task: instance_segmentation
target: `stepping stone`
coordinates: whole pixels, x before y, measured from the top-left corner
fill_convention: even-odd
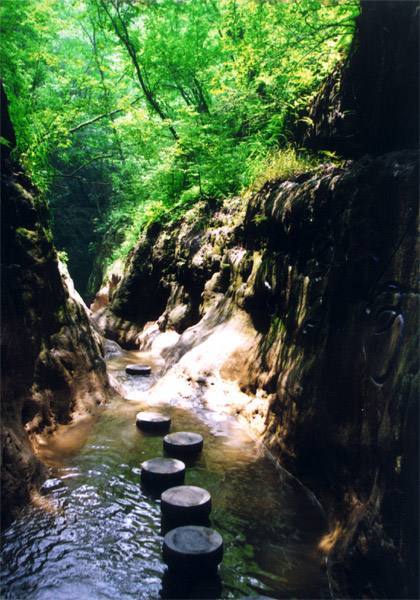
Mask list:
[[[200,487],[195,486],[181,485],[183,486],[172,487],[161,494],[161,504],[162,516],[167,519],[187,521],[189,522],[184,524],[195,524],[196,520],[207,520],[211,510],[211,496],[208,491]]]
[[[131,364],[126,366],[125,370],[127,374],[147,376],[151,374],[151,367],[146,365],[143,365]]]
[[[203,447],[203,437],[199,434],[191,432],[178,432],[166,435],[163,439],[163,445],[164,449],[170,456],[179,457],[191,456],[200,453]]]
[[[185,474],[185,464],[180,460],[169,458],[163,458],[157,457],[143,462],[141,466],[141,483],[154,487],[165,489],[175,486],[180,485],[184,482]]]
[[[167,415],[161,413],[151,412],[139,412],[136,416],[136,424],[138,428],[144,431],[157,433],[162,432],[166,432],[169,430],[171,423],[171,418]]]
[[[223,590],[221,578],[217,571],[205,573],[198,571],[197,573],[190,571],[189,572],[181,571],[177,572],[170,569],[166,569],[162,577],[162,585],[160,595],[161,600],[188,599],[213,600],[222,598],[222,590]],[[258,600],[254,597],[253,600]]]
[[[210,528],[200,526],[190,525],[174,529],[165,535],[162,549],[163,559],[170,569],[177,570],[216,571],[223,557],[223,540],[220,534],[216,531]]]

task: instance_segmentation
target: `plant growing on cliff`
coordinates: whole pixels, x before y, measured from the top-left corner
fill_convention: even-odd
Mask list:
[[[288,178],[303,172],[312,170],[319,166],[320,162],[319,158],[309,154],[303,150],[298,151],[292,146],[287,147],[270,152],[260,161],[252,162],[250,166],[250,175],[251,183],[248,189],[250,191],[255,191],[262,187],[265,182]]]

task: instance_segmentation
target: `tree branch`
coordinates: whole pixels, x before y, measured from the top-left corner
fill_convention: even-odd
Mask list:
[[[116,109],[112,111],[104,113],[93,118],[87,121],[81,123],[73,128],[69,129],[69,133],[74,133],[79,130],[100,120],[106,117],[110,117],[121,112],[125,109]]]
[[[123,112],[127,109],[121,107],[120,109],[116,109],[112,111],[103,113],[87,121],[81,123],[73,128],[69,129],[69,133],[73,133],[102,119],[108,117],[110,118],[116,114]],[[130,106],[132,106],[142,98],[140,96],[130,103]]]
[[[136,49],[130,38],[129,30],[120,12],[120,5],[118,1],[111,0],[111,4],[115,10],[115,18],[106,1],[107,0],[99,0],[100,4],[107,15],[114,30],[121,43],[125,46],[126,50],[130,57],[138,79],[139,85],[143,92],[147,102],[156,113],[167,126],[174,139],[178,141],[179,137],[174,127],[170,122],[159,102],[147,84],[143,74],[143,69],[141,68]]]
[[[111,154],[112,155],[106,154],[108,155],[102,155],[96,156],[92,158],[88,161],[82,165],[80,166],[70,173],[64,173],[58,172],[59,177],[73,177],[83,169],[92,163],[98,160],[110,158],[114,158],[116,156]]]

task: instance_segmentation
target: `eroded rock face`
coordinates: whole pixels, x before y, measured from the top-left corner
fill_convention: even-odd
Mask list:
[[[75,414],[93,414],[99,404],[105,401],[108,387],[100,337],[91,327],[87,309],[74,289],[65,268],[59,264],[46,219],[46,210],[34,189],[19,167],[11,160],[9,150],[2,146],[2,268],[2,338],[1,342],[2,450],[1,506],[3,526],[9,522],[15,510],[28,500],[45,473],[45,468],[34,454],[30,438],[37,433],[52,431],[59,425],[69,422]],[[7,112],[7,103],[2,91],[2,112],[3,130],[13,144],[13,132]]]
[[[358,597],[361,592],[378,597],[408,597],[416,583],[418,471],[417,465],[418,377],[416,364],[418,295],[415,279],[418,154],[409,151],[364,160],[293,185],[268,186],[250,204],[247,216],[246,241],[261,251],[263,256],[254,288],[257,295],[265,280],[270,284],[271,294],[266,301],[266,308],[272,315],[268,331],[249,359],[248,381],[242,381],[250,389],[265,376],[273,396],[266,434],[266,443],[281,455],[283,462],[321,494],[337,533],[331,558],[358,575],[348,594]],[[265,230],[252,227],[256,215],[266,215]],[[402,562],[407,570],[403,576]]]
[[[113,272],[102,288],[106,293],[99,293],[93,304],[94,318],[108,338],[114,338],[127,348],[137,348],[142,344],[141,333],[146,323],[159,319],[159,330],[170,328],[180,333],[200,320],[203,315],[202,296],[205,285],[209,286],[208,279],[214,274],[223,273],[227,276],[229,265],[222,263],[225,250],[235,242],[232,234],[243,218],[245,207],[240,198],[234,198],[213,212],[205,203],[198,203],[182,220],[163,229],[156,223],[145,232],[127,261],[122,279],[112,282]],[[227,277],[216,275],[221,280],[211,282],[214,290],[227,290]]]
[[[145,234],[137,251],[142,265],[153,264],[156,251],[165,268],[158,288],[170,290],[164,312],[156,302],[155,313],[147,312],[147,319],[156,318],[158,325],[140,330],[144,319],[141,303],[136,304],[137,286],[149,293],[149,306],[153,306],[154,285],[134,257],[126,269],[133,275],[117,289],[111,309],[105,309],[107,327],[118,327],[129,305],[125,330],[112,330],[119,341],[125,344],[130,330],[132,345],[151,347],[160,331],[177,329],[179,335],[165,352],[168,374],[148,394],[152,399],[201,396],[209,406],[218,407],[209,387],[219,379],[236,382],[239,389],[232,411],[244,416],[264,438],[272,452],[319,495],[329,513],[332,535],[323,542],[340,592],[351,596],[406,597],[415,595],[416,576],[418,473],[417,466],[418,378],[416,361],[418,300],[415,278],[418,155],[412,150],[347,163],[344,167],[325,166],[320,172],[304,174],[289,181],[269,183],[245,205],[231,199],[197,232],[199,206],[179,225],[155,235]],[[196,286],[194,297],[185,292],[188,269]],[[181,325],[171,315],[196,315]],[[193,369],[197,364],[207,368],[200,376]],[[265,416],[265,426],[261,429],[261,415]],[[235,318],[242,325],[234,329]]]

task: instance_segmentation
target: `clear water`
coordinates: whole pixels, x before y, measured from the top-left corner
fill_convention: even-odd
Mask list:
[[[257,597],[286,598],[329,598],[327,578],[318,544],[326,529],[324,518],[318,507],[294,480],[279,472],[234,419],[195,407],[189,409],[172,406],[164,407],[172,416],[172,431],[187,430],[200,432],[205,438],[204,452],[187,470],[186,483],[203,487],[211,491],[213,504],[211,523],[224,537],[225,553],[219,576],[210,581],[181,580],[167,572],[161,557],[162,542],[159,500],[148,496],[141,488],[139,482],[141,461],[162,455],[162,438],[140,433],[135,426],[135,414],[140,410],[139,403],[115,398],[94,424],[84,430],[85,444],[80,448],[80,430],[69,434],[75,438],[74,448],[68,442],[64,449],[52,442],[45,455],[53,466],[41,492],[50,509],[27,507],[2,535],[1,599],[66,600],[182,598],[234,598]],[[127,354],[109,359],[109,370],[130,391],[147,388],[154,378],[125,376],[124,365],[133,361],[133,355]]]

